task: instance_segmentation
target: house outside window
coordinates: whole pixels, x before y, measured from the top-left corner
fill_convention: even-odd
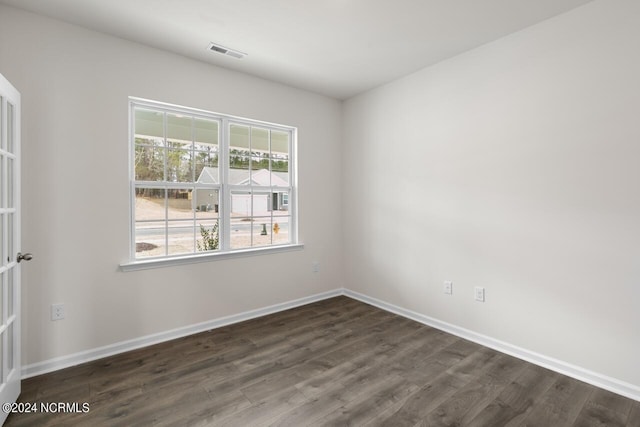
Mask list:
[[[297,244],[296,213],[289,201],[295,198],[295,128],[135,98],[130,98],[131,194],[131,261],[200,256],[293,244]]]

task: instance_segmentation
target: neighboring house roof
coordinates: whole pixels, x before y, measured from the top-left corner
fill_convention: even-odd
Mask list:
[[[250,180],[252,185],[263,186],[275,186],[288,187],[288,172],[271,172],[266,169],[260,169],[252,172],[250,177],[250,170],[242,169],[229,169],[229,183],[233,185],[248,185]],[[219,184],[219,168],[215,167],[204,167],[197,181],[198,183],[213,184]]]

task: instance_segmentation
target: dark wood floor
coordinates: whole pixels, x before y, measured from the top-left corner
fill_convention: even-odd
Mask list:
[[[296,426],[314,425],[457,426],[640,426],[640,403],[614,394],[345,297],[337,297],[276,314],[180,339],[25,380],[20,400],[24,402],[89,402],[90,412],[77,414],[10,414],[6,426],[84,425],[95,426],[269,425]]]

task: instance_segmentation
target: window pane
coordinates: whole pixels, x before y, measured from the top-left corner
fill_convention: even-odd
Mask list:
[[[252,231],[252,246],[265,246],[271,244],[272,229],[271,228],[272,225],[270,217],[254,217],[252,222],[253,226]]]
[[[272,219],[272,244],[285,244],[290,243],[290,234],[289,232],[290,216],[278,216],[274,215]]]
[[[167,137],[166,144],[167,148],[166,157],[167,155],[166,164],[167,169],[166,181],[173,182],[193,182],[195,178],[193,174],[193,160],[192,156],[193,144],[193,134],[192,117],[175,114],[167,114],[166,118],[167,122]]]
[[[16,251],[14,247],[14,219],[15,213],[7,213],[7,228],[5,231],[5,237],[8,241],[8,253],[6,254],[8,261],[13,261]]]
[[[288,211],[289,209],[289,193],[285,191],[280,191],[272,193],[271,198],[271,202],[272,202],[271,206],[274,215],[278,216],[279,215],[289,215]]]
[[[2,116],[3,118],[3,114],[4,102],[3,104],[4,98],[0,96],[0,149],[5,149],[6,144],[4,138],[2,137],[3,133],[3,129],[2,127],[4,122],[1,119]]]
[[[242,248],[251,247],[251,229],[252,227],[251,218],[247,217],[231,217],[230,247],[233,249],[238,249]]]
[[[195,177],[196,181],[205,184],[220,184],[220,179],[218,175],[218,152],[217,147],[212,147],[208,151],[198,150],[194,152],[195,162]]]
[[[289,132],[278,131],[273,129],[271,132],[271,149],[270,149],[272,156],[277,157],[289,157],[289,144],[290,136]]]
[[[286,169],[288,167],[288,163],[284,163],[280,162],[279,167],[285,171],[272,169],[271,178],[271,186],[282,186],[286,187],[289,186],[289,175]],[[273,166],[273,161],[272,164]]]
[[[227,172],[229,172],[229,178],[228,183],[232,185],[250,185],[250,176],[249,171],[247,166],[247,169],[231,169]]]
[[[251,130],[251,150],[253,155],[265,154],[269,155],[269,144],[270,134],[269,130],[265,129],[252,127]]]
[[[135,107],[134,113],[135,137],[143,139],[152,140],[156,139],[163,140],[164,138],[164,113],[162,112]]]
[[[193,200],[193,204],[196,214],[196,219],[203,219],[218,218],[219,212],[219,192],[217,189],[203,188],[199,188],[195,190],[195,199]]]
[[[250,163],[250,153],[249,148],[250,144],[249,137],[249,126],[231,125],[230,128],[229,155],[230,179],[230,184],[238,185],[243,184],[249,185],[249,179],[248,172],[239,172],[233,170],[248,170]]]
[[[5,258],[4,249],[4,244],[1,243],[4,242],[5,236],[5,216],[4,214],[0,214],[0,265],[4,265],[10,261],[6,256]],[[2,292],[0,288],[0,293]]]
[[[5,375],[8,374],[4,369],[4,363],[0,363],[0,378],[3,384],[6,380]],[[4,339],[5,333],[6,335],[6,330],[1,333],[0,334],[0,354],[3,354],[4,349],[3,345]]]
[[[167,149],[167,174],[166,181],[173,182],[194,182],[192,156],[192,152],[188,150]]]
[[[166,255],[166,221],[154,221],[152,222],[136,222],[135,229],[136,258],[141,258]]]
[[[231,149],[229,153],[229,159],[230,169],[235,170],[248,170],[250,162],[249,150],[243,150]],[[248,174],[246,173],[242,176],[246,179],[248,178]]]
[[[195,151],[195,156],[196,168],[195,172],[196,182],[203,184],[220,184],[220,173],[218,167],[218,153],[209,153],[202,151]]]
[[[135,152],[135,180],[160,181],[164,179],[164,113],[144,109],[136,108],[134,112]]]
[[[146,139],[136,138],[135,151],[135,180],[142,181],[160,181],[164,180],[164,160],[165,152],[162,140],[156,139]]]
[[[11,208],[15,208],[14,201],[14,178],[15,180],[14,171],[14,159],[7,158],[7,179],[6,183],[7,187],[7,206],[5,207]]]
[[[260,154],[254,154],[251,159],[252,163],[251,167],[254,171],[263,170],[261,169],[268,170],[269,170],[270,162],[270,160],[268,156],[268,153],[264,153]]]
[[[194,149],[199,150],[206,150],[210,148],[217,150],[219,134],[219,124],[216,120],[211,120],[196,118],[194,121],[194,135],[195,145]]]
[[[265,153],[265,157],[259,156],[253,156],[251,160],[251,184],[259,186],[270,186],[271,182],[269,168],[269,159]]]
[[[167,126],[167,140],[168,146],[171,146],[175,148],[187,149],[191,149],[193,140],[192,117],[175,114],[166,114]]]
[[[162,188],[136,188],[135,201],[135,221],[146,220],[164,220],[166,216],[165,196],[166,190]]]
[[[194,154],[195,160],[195,175],[196,182],[204,184],[220,184],[218,164],[218,156],[217,152],[196,151]]]
[[[272,208],[271,193],[265,193],[253,193],[252,198],[252,216],[269,216]]]
[[[197,223],[196,247],[198,252],[207,251],[214,251],[220,249],[220,241],[219,224],[218,220],[207,219],[209,220],[199,219]]]
[[[231,149],[230,152],[230,156],[229,160],[231,169],[238,169],[245,170],[249,169],[250,159],[249,152],[245,150],[243,151],[239,150],[235,150]],[[245,179],[248,177],[247,174],[244,174]]]
[[[252,198],[250,192],[232,192],[231,197],[231,212],[232,216],[241,217],[252,217]]]
[[[11,103],[7,102],[7,151],[13,154],[14,150],[14,107]]]
[[[273,131],[271,133],[271,169],[277,179],[272,180],[274,186],[286,186],[290,183],[289,174],[289,132]]]
[[[194,174],[196,182],[211,184],[217,184],[220,182],[218,168],[219,150],[218,146],[219,130],[219,124],[217,121],[201,119],[194,119],[194,128],[195,141],[194,148],[195,174]]]
[[[169,240],[168,255],[177,255],[181,254],[194,253],[195,249],[195,237],[194,221],[168,221],[168,234]]]
[[[181,220],[193,220],[195,215],[191,189],[167,189],[167,219],[172,220],[178,219]]]
[[[249,135],[250,127],[236,124],[230,125],[229,146],[230,150],[233,149],[249,151]]]
[[[7,184],[7,180],[5,176],[4,175],[4,164],[3,160],[4,156],[0,153],[0,207],[5,207],[4,204],[4,195],[5,187]]]
[[[166,255],[166,240],[167,190],[163,188],[136,188],[135,209],[136,257],[140,258],[145,257]]]
[[[251,247],[251,233],[252,225],[251,221],[252,211],[252,196],[250,192],[231,192],[231,227],[230,234],[231,238],[230,245],[232,249]]]
[[[14,313],[14,288],[16,285],[14,281],[14,267],[6,272],[7,274],[7,310],[8,316],[12,316]]]
[[[14,354],[14,339],[13,322],[8,326],[7,331],[7,375],[13,370],[14,366],[14,362],[13,358]]]
[[[3,289],[8,283],[8,271],[6,271],[2,273],[0,283],[0,319],[3,319],[3,314],[4,306],[3,302],[4,294]]]

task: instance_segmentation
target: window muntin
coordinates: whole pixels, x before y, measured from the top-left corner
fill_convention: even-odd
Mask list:
[[[294,192],[291,168],[295,129],[287,127],[147,101],[131,99],[132,190],[132,260],[179,257],[295,243],[295,214],[288,201]]]

